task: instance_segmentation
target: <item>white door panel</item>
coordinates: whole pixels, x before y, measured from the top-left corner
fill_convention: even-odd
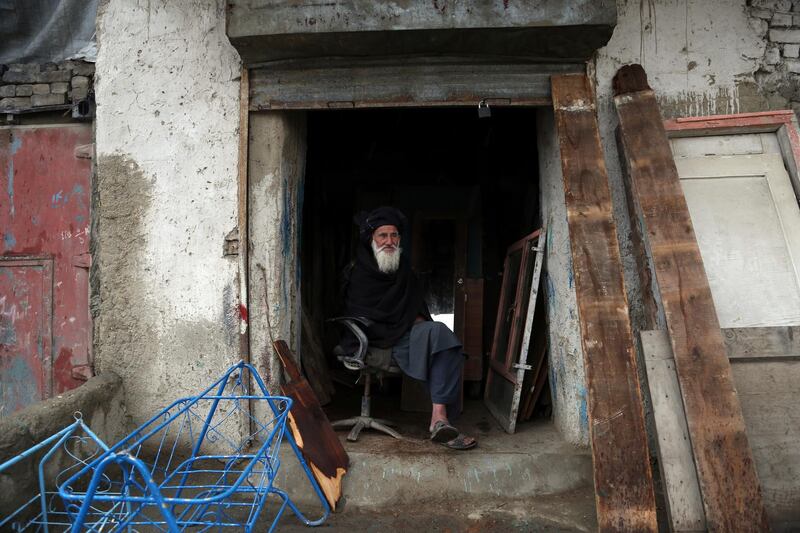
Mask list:
[[[714,156],[675,159],[710,284],[721,327],[740,327],[796,325],[800,323],[800,210],[781,156],[777,154]]]

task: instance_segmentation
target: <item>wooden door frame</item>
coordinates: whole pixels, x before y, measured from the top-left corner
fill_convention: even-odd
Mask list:
[[[778,140],[784,162],[788,172],[796,195],[800,198],[800,127],[793,111],[789,110],[774,111],[721,115],[715,115],[703,117],[688,117],[665,120],[664,125],[669,139],[678,138],[763,133],[775,133]]]

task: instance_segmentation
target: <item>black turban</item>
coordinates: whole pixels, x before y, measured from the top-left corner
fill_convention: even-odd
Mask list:
[[[430,315],[424,300],[421,285],[411,270],[408,252],[403,252],[398,270],[392,273],[384,273],[379,270],[371,246],[371,237],[376,228],[386,225],[394,225],[402,235],[407,225],[407,219],[400,211],[392,207],[380,207],[369,213],[363,212],[353,218],[355,222],[359,226],[360,244],[357,248],[355,260],[345,276],[344,303],[347,314],[369,318],[374,321],[374,325],[368,329],[367,334],[372,345],[380,347],[390,347],[409,330],[419,315],[430,321]],[[350,339],[346,333],[341,346],[353,347],[354,338]]]
[[[398,228],[399,233],[403,234],[407,225],[407,219],[403,213],[394,207],[383,206],[377,208],[370,212],[362,211],[354,217],[354,221],[359,227],[359,233],[361,242],[365,244],[369,244],[373,233],[378,228],[385,225],[392,225]]]

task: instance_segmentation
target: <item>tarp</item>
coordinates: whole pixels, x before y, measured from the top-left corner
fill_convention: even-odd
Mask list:
[[[94,62],[96,57],[95,32],[95,23],[98,0],[0,0],[0,64],[58,62],[67,59],[82,59],[86,61]]]

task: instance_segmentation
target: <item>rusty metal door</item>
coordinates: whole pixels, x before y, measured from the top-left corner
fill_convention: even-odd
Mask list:
[[[90,319],[88,301],[89,240],[90,226],[91,127],[87,125],[0,128],[0,231],[2,235],[0,262],[0,416],[13,412],[29,404],[76,387],[91,375],[90,338]]]

